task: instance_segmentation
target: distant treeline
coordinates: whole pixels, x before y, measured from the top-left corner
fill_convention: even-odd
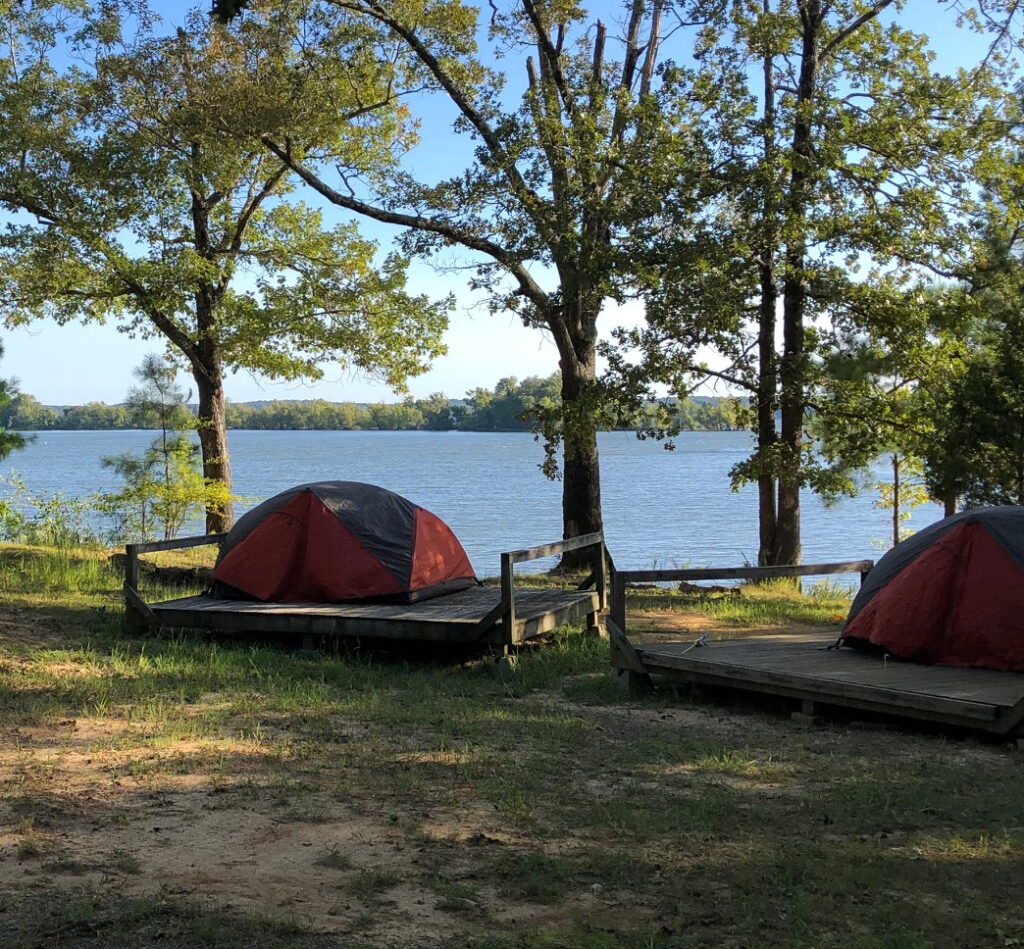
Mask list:
[[[480,388],[469,391],[464,399],[453,400],[438,392],[425,399],[408,399],[397,403],[363,404],[330,402],[322,399],[302,400],[278,400],[256,403],[231,403],[227,409],[227,424],[230,429],[267,430],[392,430],[530,431],[535,412],[557,405],[559,397],[559,378],[557,374],[549,377],[504,378],[491,390]],[[31,395],[18,394],[0,414],[0,427],[19,431],[128,429],[145,427],[124,405],[95,402],[61,408],[46,407]],[[682,430],[730,430],[741,427],[742,401],[730,398],[686,398],[668,406]],[[625,429],[648,427],[646,418],[623,420],[617,427]]]

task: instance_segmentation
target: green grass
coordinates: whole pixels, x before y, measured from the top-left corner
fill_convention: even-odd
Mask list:
[[[735,587],[736,593],[694,593],[665,588],[627,588],[627,610],[636,612],[663,611],[686,612],[709,618],[721,626],[738,630],[797,624],[811,626],[835,626],[845,618],[851,604],[851,591],[833,584],[821,582],[809,586],[806,593],[801,593],[792,582],[783,579]]]
[[[607,644],[565,629],[543,647],[524,649],[514,673],[498,676],[491,660],[473,655],[406,658],[398,650],[313,656],[279,646],[183,636],[126,637],[120,632],[116,575],[98,552],[60,552],[0,550],[5,618],[21,632],[0,641],[0,824],[13,828],[0,895],[0,929],[10,947],[151,946],[381,947],[395,944],[506,949],[681,949],[711,945],[809,947],[989,947],[1024,944],[1024,920],[1009,895],[1024,886],[1024,826],[1017,813],[1020,763],[1017,752],[936,731],[867,732],[841,723],[810,731],[793,727],[784,715],[755,703],[704,706],[681,702],[668,690],[640,703],[625,699],[609,685]],[[322,882],[331,898],[253,913],[220,905],[216,890],[194,897],[161,889],[152,852],[136,849],[153,837],[173,850],[176,838],[146,829],[198,800],[182,821],[228,811],[234,822],[263,822],[275,839],[302,841],[294,859],[298,891]],[[641,590],[630,592],[631,609],[725,610],[752,623],[826,623],[847,600],[831,591],[798,598],[791,589],[761,587],[721,600]],[[408,922],[399,903],[408,894],[447,922],[441,926]],[[338,916],[309,917],[331,905]]]

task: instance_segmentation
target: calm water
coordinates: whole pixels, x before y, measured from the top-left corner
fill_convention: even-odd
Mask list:
[[[543,456],[540,446],[526,433],[347,432],[280,432],[234,431],[229,434],[236,493],[246,496],[237,513],[291,485],[323,479],[363,481],[382,485],[437,513],[454,528],[479,574],[496,574],[499,552],[552,541],[561,536],[560,484],[546,480],[537,467]],[[749,452],[750,436],[742,432],[699,432],[680,435],[674,453],[624,432],[601,435],[604,512],[608,546],[619,568],[686,566],[735,566],[757,561],[756,493],[751,486],[735,494],[729,489],[728,470]],[[0,462],[0,474],[21,476],[33,494],[80,496],[116,487],[116,478],[99,464],[102,456],[143,450],[153,437],[152,432],[43,432],[27,449]],[[876,495],[870,492],[827,509],[810,493],[803,505],[804,562],[876,558],[889,533],[889,512],[872,507]],[[919,528],[940,517],[941,508],[930,505],[915,512],[910,526]],[[198,522],[187,532],[202,533]]]

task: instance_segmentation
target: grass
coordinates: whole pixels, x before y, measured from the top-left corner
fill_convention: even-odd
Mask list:
[[[118,576],[99,551],[0,550],[4,593],[0,661],[0,827],[13,828],[0,845],[14,859],[0,862],[0,924],[5,946],[215,946],[378,947],[395,945],[508,949],[681,949],[705,946],[982,947],[1024,944],[1024,919],[1007,895],[1024,885],[1024,824],[1017,813],[1019,753],[936,731],[867,732],[842,723],[809,731],[757,703],[699,706],[662,691],[644,702],[627,701],[608,685],[606,644],[565,629],[543,647],[524,650],[512,675],[497,676],[492,662],[472,655],[410,659],[395,651],[313,656],[278,646],[181,636],[126,638],[119,629]],[[799,597],[789,588],[765,586],[721,599],[639,589],[630,593],[630,609],[671,610],[733,622],[830,624],[845,601],[832,590]]]
[[[684,611],[711,619],[722,626],[738,629],[757,628],[797,624],[809,626],[834,626],[845,618],[850,606],[850,591],[843,587],[825,582],[814,583],[804,593],[789,580],[774,580],[737,586],[731,593],[695,593],[660,587],[634,588],[627,591],[627,608],[633,612],[662,611]]]

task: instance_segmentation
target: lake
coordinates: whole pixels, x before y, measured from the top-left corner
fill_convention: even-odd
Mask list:
[[[294,484],[329,479],[371,482],[392,489],[442,517],[460,537],[479,575],[496,575],[499,552],[552,541],[561,537],[560,484],[546,480],[538,468],[543,451],[529,433],[233,431],[229,433],[236,493],[245,496],[236,513]],[[618,567],[626,569],[684,566],[737,566],[757,560],[757,506],[754,486],[732,493],[727,472],[750,451],[751,436],[744,432],[683,432],[673,452],[624,432],[600,435],[606,542]],[[48,497],[57,492],[74,497],[117,488],[117,479],[99,463],[102,456],[145,450],[155,433],[138,431],[43,431],[27,448],[0,462],[0,473],[22,477],[32,494]],[[890,535],[890,512],[873,507],[878,494],[870,491],[827,508],[809,491],[803,505],[803,561],[815,562],[879,557]],[[909,526],[919,529],[941,516],[941,507],[930,504],[915,511]],[[198,521],[187,532],[203,532]]]

